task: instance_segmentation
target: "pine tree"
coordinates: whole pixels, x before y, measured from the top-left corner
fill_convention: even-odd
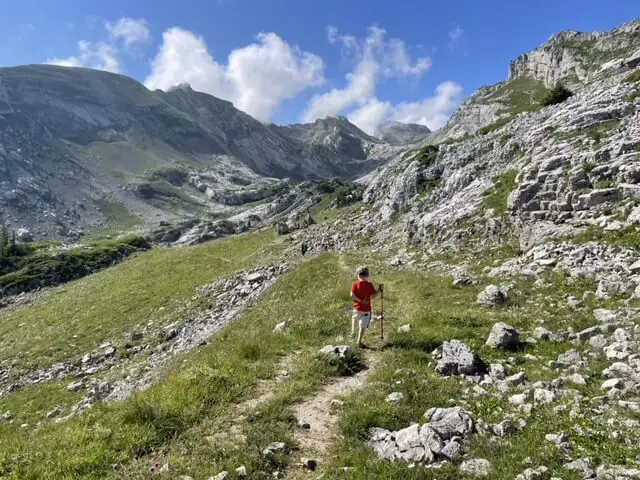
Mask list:
[[[7,248],[9,244],[9,231],[3,222],[0,228],[0,257],[4,257],[8,256]]]
[[[12,230],[11,235],[10,248],[9,252],[9,256],[14,256],[17,254],[16,239],[16,232]]]

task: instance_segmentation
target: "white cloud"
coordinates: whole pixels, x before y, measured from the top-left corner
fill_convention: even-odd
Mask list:
[[[218,63],[212,56],[203,37],[197,36],[190,31],[175,27],[166,31],[163,35],[163,42],[153,63],[151,72],[145,81],[146,87],[165,89],[187,81],[193,88],[231,101],[240,109],[263,121],[268,121],[281,102],[296,95],[307,88],[324,84],[324,62],[320,57],[291,46],[274,33],[262,33],[257,36],[257,42],[232,51],[228,57],[226,65]]]
[[[452,50],[464,34],[464,30],[458,26],[457,26],[452,30],[448,33],[448,35],[450,40],[449,45],[449,46]]]
[[[120,73],[120,64],[117,58],[117,51],[113,46],[103,42],[92,43],[83,40],[78,42],[78,47],[79,51],[78,55],[65,58],[56,58],[48,59],[45,63],[54,65],[91,68],[108,71],[116,73]]]
[[[336,115],[356,104],[364,104],[375,95],[376,87],[376,77],[378,76],[379,66],[374,60],[369,59],[359,63],[354,72],[347,74],[347,85],[341,89],[335,88],[328,92],[323,94],[314,96],[311,100],[303,116],[303,122],[310,122],[316,119]]]
[[[105,27],[109,33],[110,37],[116,39],[122,39],[127,48],[131,45],[148,42],[150,35],[148,24],[144,19],[121,18],[114,22],[105,22]]]
[[[404,123],[415,123],[427,126],[432,130],[436,130],[444,126],[451,115],[459,105],[463,87],[456,83],[449,80],[438,85],[434,95],[417,102],[405,102],[395,105],[388,102],[383,102],[374,97],[361,107],[351,112],[348,116],[349,120],[368,134],[374,134],[378,126],[389,121],[396,121]]]
[[[349,121],[368,134],[372,135],[376,132],[377,127],[389,119],[390,114],[392,110],[392,105],[388,102],[382,102],[376,98],[372,98],[363,106],[351,112],[348,116]]]
[[[407,123],[415,123],[427,126],[432,130],[438,129],[444,126],[451,115],[460,103],[462,91],[462,86],[452,81],[445,81],[436,87],[435,95],[424,99],[418,102],[413,102],[401,103],[395,106],[391,119],[397,121]]]
[[[342,45],[344,55],[355,58],[355,65],[353,71],[346,75],[346,85],[342,88],[336,88],[312,98],[302,116],[303,121],[312,121],[318,118],[340,114],[347,111],[349,120],[367,133],[374,134],[378,126],[389,121],[423,124],[433,130],[443,127],[459,103],[463,87],[451,81],[443,82],[437,87],[434,95],[416,102],[404,102],[395,105],[377,98],[376,91],[378,82],[382,76],[389,78],[422,77],[431,66],[431,61],[428,57],[412,58],[404,41],[397,39],[385,40],[386,30],[374,26],[369,29],[369,35],[363,39],[341,34],[336,27],[327,27],[327,37],[330,43]]]
[[[356,64],[353,71],[346,75],[346,85],[342,88],[335,88],[328,92],[313,97],[302,116],[303,121],[310,121],[328,116],[336,115],[352,107],[357,106],[374,108],[367,104],[375,97],[377,83],[380,76],[391,77],[406,77],[411,76],[420,77],[431,67],[430,58],[422,57],[413,62],[403,41],[398,39],[385,40],[386,31],[376,26],[370,27],[368,36],[361,40],[349,35],[340,34],[336,27],[330,26],[327,30],[327,35],[329,42],[334,44],[339,43],[343,48],[343,54],[354,57]]]

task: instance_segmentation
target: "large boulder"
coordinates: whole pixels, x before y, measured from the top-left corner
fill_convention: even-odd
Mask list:
[[[477,304],[488,307],[493,307],[507,304],[509,299],[507,290],[499,287],[495,285],[489,285],[478,295],[477,300]]]
[[[443,376],[456,375],[475,375],[483,372],[485,368],[484,363],[478,355],[471,350],[469,346],[462,342],[457,340],[444,343],[440,349],[436,352],[436,356],[439,358],[436,367],[436,371]]]
[[[470,414],[459,407],[451,408],[433,408],[426,412],[425,416],[429,423],[421,425],[413,424],[396,432],[380,428],[373,428],[369,430],[369,443],[380,458],[395,461],[416,462],[428,464],[440,459],[451,460],[458,457],[462,449],[461,442],[469,437],[475,431],[474,423]]]
[[[33,236],[29,230],[25,228],[20,228],[16,230],[16,239],[20,242],[26,243],[33,242],[34,240]]]
[[[520,344],[519,333],[514,327],[503,322],[499,322],[494,325],[486,342],[487,346],[498,349],[514,349]]]
[[[474,424],[470,414],[458,406],[449,408],[431,408],[425,414],[425,418],[430,422],[426,425],[437,433],[443,440],[448,440],[454,437],[468,438],[474,430]]]

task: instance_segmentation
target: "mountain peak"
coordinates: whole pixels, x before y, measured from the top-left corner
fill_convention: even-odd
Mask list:
[[[392,121],[379,126],[376,130],[375,135],[383,141],[392,145],[407,145],[419,143],[425,139],[432,131],[426,126],[420,124],[408,123],[404,123],[396,121]]]

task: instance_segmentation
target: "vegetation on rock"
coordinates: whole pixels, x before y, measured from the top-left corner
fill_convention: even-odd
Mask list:
[[[640,70],[637,70],[635,71],[625,78],[625,82],[628,83],[633,83],[640,82]]]
[[[112,265],[136,252],[148,249],[150,245],[142,238],[137,235],[118,239],[89,244],[85,246],[62,250],[55,247],[53,253],[46,250],[47,244],[17,245],[13,242],[3,249],[5,255],[0,258],[0,292],[7,294],[17,294],[46,286],[57,285],[89,274]]]
[[[572,96],[573,96],[573,92],[572,92],[562,84],[558,84],[543,98],[541,102],[543,106],[549,106],[559,104],[563,102]]]

